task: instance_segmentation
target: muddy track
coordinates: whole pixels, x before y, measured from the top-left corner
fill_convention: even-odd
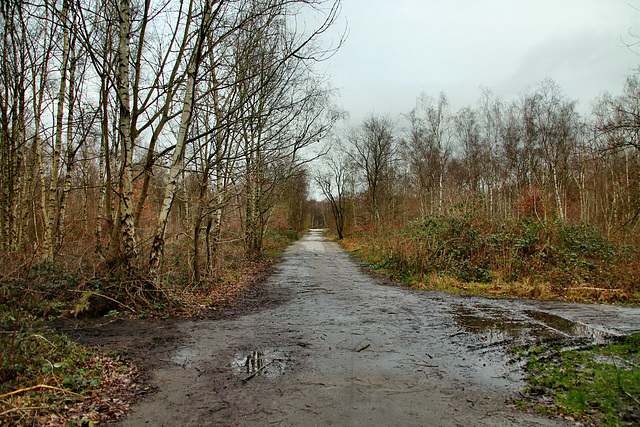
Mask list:
[[[116,324],[96,327],[95,342],[123,349],[149,365],[154,392],[143,399],[120,425],[347,425],[485,425],[489,426],[528,425],[566,425],[564,421],[516,410],[508,402],[523,386],[520,367],[509,362],[508,346],[514,343],[527,343],[540,338],[567,337],[600,337],[610,334],[624,334],[640,330],[640,309],[454,296],[435,292],[416,291],[386,284],[366,273],[336,243],[324,241],[320,232],[313,230],[289,248],[276,272],[264,283],[248,305],[255,309],[218,319],[177,322],[148,322],[146,330]]]

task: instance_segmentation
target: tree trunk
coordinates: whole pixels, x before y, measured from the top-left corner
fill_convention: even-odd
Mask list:
[[[51,245],[51,241],[47,234],[50,230],[51,226],[47,206],[47,191],[43,161],[41,138],[41,125],[42,105],[45,88],[47,81],[46,77],[47,71],[47,64],[46,60],[42,65],[39,88],[36,67],[34,63],[33,77],[32,81],[35,95],[33,99],[34,103],[34,154],[40,187],[40,197],[44,231],[42,252],[43,256],[43,261],[51,261],[50,255],[54,249],[48,247]],[[37,231],[37,224],[34,211],[34,226]]]
[[[62,18],[63,38],[62,64],[56,114],[55,125],[55,139],[52,160],[52,165],[49,184],[47,209],[45,210],[46,220],[45,236],[47,251],[47,259],[51,261],[53,258],[55,242],[54,239],[56,234],[55,225],[57,207],[59,165],[61,153],[64,110],[64,104],[66,93],[67,76],[69,59],[69,26],[67,22],[68,1],[64,0],[61,14]]]
[[[130,83],[129,74],[130,52],[129,46],[130,38],[130,7],[129,0],[121,0],[119,10],[119,37],[118,60],[118,87],[119,109],[119,129],[121,148],[121,168],[119,214],[119,227],[122,240],[122,260],[125,268],[131,269],[133,261],[137,258],[136,233],[134,218],[133,179],[133,150],[134,142],[132,137],[129,87]]]
[[[187,83],[184,97],[179,130],[171,166],[169,173],[169,177],[154,234],[149,261],[149,272],[151,276],[157,276],[162,258],[165,241],[165,234],[168,218],[175,194],[179,175],[182,169],[182,162],[184,155],[188,133],[193,111],[195,96],[195,89],[197,74],[201,61],[203,44],[208,30],[212,22],[212,14],[213,0],[207,0],[203,8],[203,18],[189,64],[187,74]]]
[[[197,201],[197,205],[195,215],[193,233],[194,254],[193,259],[193,268],[194,280],[197,284],[201,280],[200,269],[200,241],[202,222],[204,218],[204,205],[206,198],[207,188],[208,190],[207,178],[208,174],[206,168],[203,174],[203,178],[200,184],[200,189]]]
[[[70,45],[69,51],[72,57],[69,68],[69,92],[68,90],[69,103],[67,119],[67,165],[63,187],[59,203],[59,212],[56,226],[57,234],[57,245],[60,246],[62,244],[64,235],[67,199],[71,188],[72,173],[74,168],[75,156],[82,142],[82,139],[76,148],[73,147],[73,130],[72,125],[73,121],[76,95],[75,92],[75,80],[76,62],[74,40],[72,39]]]

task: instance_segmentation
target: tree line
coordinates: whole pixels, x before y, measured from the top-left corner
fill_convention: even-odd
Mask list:
[[[157,278],[162,271],[168,239],[184,234],[189,247],[188,256],[174,255],[190,261],[191,279],[214,278],[222,244],[241,241],[248,257],[259,257],[269,225],[281,216],[288,227],[303,228],[298,205],[307,198],[305,164],[313,157],[308,149],[325,136],[340,116],[331,106],[333,92],[313,67],[340,46],[340,37],[327,47],[322,39],[336,21],[340,1],[314,0],[44,0],[32,2],[8,0],[0,4],[2,64],[0,78],[0,250],[33,264],[54,263],[71,255],[129,274]]]
[[[324,160],[314,179],[328,202],[333,224],[340,238],[350,229],[361,227],[378,228],[402,224],[437,213],[444,213],[461,204],[472,204],[488,217],[502,219],[527,216],[540,220],[555,220],[570,224],[588,224],[598,227],[609,236],[637,239],[640,216],[640,71],[636,71],[625,80],[623,94],[616,96],[606,93],[594,100],[589,114],[581,116],[576,107],[576,102],[565,95],[556,83],[548,79],[516,100],[506,102],[484,88],[476,105],[453,111],[444,92],[437,97],[419,96],[414,109],[396,121],[387,115],[370,115],[335,141],[344,148]]]

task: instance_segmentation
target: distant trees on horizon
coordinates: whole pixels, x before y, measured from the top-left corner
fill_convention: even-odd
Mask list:
[[[333,186],[319,185],[330,204],[339,199],[344,213],[338,222],[343,230],[360,226],[377,227],[403,223],[438,212],[442,213],[461,203],[475,203],[490,217],[504,218],[528,215],[542,220],[554,219],[573,224],[589,224],[599,227],[606,233],[637,237],[640,220],[640,70],[627,77],[622,95],[605,94],[594,101],[592,113],[583,117],[576,111],[576,101],[568,98],[556,83],[548,79],[516,101],[505,102],[485,88],[476,105],[453,111],[444,92],[434,98],[423,94],[418,97],[415,109],[402,117],[405,126],[401,127],[387,115],[370,115],[359,125],[335,140],[342,148],[329,161],[327,172],[317,174],[325,184],[333,176]]]

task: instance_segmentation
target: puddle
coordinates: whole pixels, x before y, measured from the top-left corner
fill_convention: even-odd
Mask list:
[[[584,337],[596,339],[602,339],[610,334],[599,330],[580,323],[575,322],[560,316],[545,312],[534,310],[526,310],[525,312],[528,316],[544,325],[548,328],[569,337]]]
[[[196,353],[195,349],[191,347],[185,347],[178,350],[171,355],[171,360],[178,365],[185,367],[192,367],[195,361]]]
[[[570,337],[586,337],[596,339],[601,339],[608,335],[607,333],[550,313],[534,310],[507,310],[499,307],[478,305],[474,306],[454,305],[448,311],[459,330],[455,335],[461,333],[473,334],[491,344],[507,341],[530,341],[549,338]]]
[[[275,378],[283,374],[286,366],[286,358],[282,353],[272,349],[260,350],[252,351],[247,354],[237,354],[233,361],[231,362],[231,366],[238,375],[242,377],[243,381],[247,381],[254,377],[259,376],[270,378]]]
[[[460,305],[454,306],[448,310],[460,332],[473,334],[485,340],[490,344],[524,337],[534,335],[540,335],[543,331],[539,324],[530,322],[524,316],[516,316],[514,312],[502,309],[498,307],[482,306],[469,307]]]

